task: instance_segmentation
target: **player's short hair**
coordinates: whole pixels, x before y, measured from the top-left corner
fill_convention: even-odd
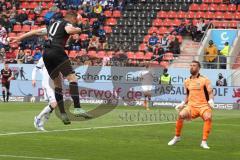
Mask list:
[[[71,17],[77,18],[78,14],[74,11],[68,11],[65,16],[67,18],[73,18]]]
[[[199,68],[201,68],[201,65],[199,61],[195,60],[193,60],[192,63],[194,63],[198,64]]]

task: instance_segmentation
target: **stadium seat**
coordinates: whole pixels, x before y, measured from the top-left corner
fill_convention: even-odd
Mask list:
[[[100,58],[104,58],[106,54],[106,52],[104,51],[98,51],[97,53],[97,57]]]
[[[141,43],[143,44],[140,44],[139,49],[139,51],[144,51],[148,48],[147,47],[145,43]]]
[[[90,57],[97,57],[96,51],[88,51],[87,55]]]
[[[165,11],[160,11],[159,13],[158,11],[157,17],[160,18],[166,18],[167,16],[167,12]]]
[[[230,12],[225,12],[223,16],[224,19],[231,20],[235,18],[234,16],[235,15]]]
[[[169,18],[173,18],[171,19],[177,18],[177,16],[176,12],[172,11],[170,11],[167,13],[168,17]]]
[[[152,35],[146,35],[143,40],[143,42],[147,43],[149,39],[151,36]]]
[[[22,31],[25,32],[31,31],[30,30],[30,25],[23,25],[22,27]]]
[[[217,3],[218,4],[223,3],[223,0],[213,0],[213,3]]]
[[[30,27],[32,28],[30,29],[34,30],[40,28],[36,25]]]
[[[194,19],[195,17],[195,13],[191,11],[187,13],[185,18],[190,19]]]
[[[22,2],[21,4],[21,8],[28,8],[29,4],[28,2]]]
[[[162,26],[162,20],[160,19],[155,19],[153,22],[153,26],[160,27],[158,26]]]
[[[177,18],[184,19],[186,16],[186,12],[180,11],[176,13],[177,17]]]
[[[147,52],[145,55],[144,59],[146,60],[150,60],[152,58],[153,54],[152,52]]]
[[[86,41],[88,39],[88,35],[86,34],[81,34],[80,37],[81,42],[82,41]]]
[[[200,19],[200,18],[204,18],[205,14],[204,12],[197,12],[195,16],[195,18]]]
[[[37,7],[38,5],[38,3],[34,2],[28,4],[30,5],[26,8],[28,8],[33,9]]]
[[[233,12],[237,11],[236,10],[236,5],[234,4],[229,4],[228,7],[228,11]],[[240,8],[239,6],[238,8]]]
[[[171,22],[173,21],[169,19],[164,19],[163,22],[163,26],[170,26],[174,23]]]
[[[169,30],[165,27],[160,27],[159,30],[158,34],[159,32],[159,34],[163,34],[167,32]]]
[[[135,55],[134,52],[127,52],[127,55],[128,59],[135,59]]]
[[[208,11],[208,5],[204,3],[200,5],[199,8],[200,11]]]
[[[161,60],[167,60],[165,61],[174,60],[174,57],[172,52],[168,52],[163,55],[163,59]]]
[[[11,37],[15,37],[16,35],[16,33],[15,32],[12,32],[8,33],[8,36]]]
[[[203,0],[203,3],[208,3],[206,4],[213,3],[213,0]]]
[[[182,23],[181,20],[177,19],[174,19],[172,23],[174,27],[175,26],[178,26]]]
[[[192,4],[189,9],[191,11],[198,11],[199,9],[199,5],[197,4]]]
[[[208,11],[210,12],[206,12],[204,17],[206,18],[204,19],[213,19],[215,15],[213,14],[215,13]]]
[[[104,14],[107,18],[112,17],[112,11],[108,10],[106,10],[105,12],[104,10]]]
[[[106,20],[106,25],[113,26],[117,24],[117,22],[115,18],[110,18]]]
[[[108,33],[112,33],[112,28],[108,26],[104,26],[104,31],[105,29],[106,33],[110,34]]]
[[[215,14],[215,19],[223,19],[223,17],[224,13],[217,11],[219,12],[215,12],[215,13],[214,16]]]
[[[136,52],[135,55],[135,59],[142,60],[144,59],[144,53],[142,52]]]
[[[122,17],[121,16],[121,11],[117,10],[114,10],[113,13],[113,17],[118,18]]]
[[[226,12],[228,10],[228,6],[225,4],[220,4],[218,8],[218,11]]]
[[[218,10],[218,5],[216,4],[210,4],[209,7],[209,11],[210,11],[214,12]]]
[[[151,27],[148,32],[150,34],[154,33],[154,32],[158,33],[158,28],[156,27]]]
[[[22,30],[22,29],[21,25],[14,25],[13,30],[15,32],[21,32]]]

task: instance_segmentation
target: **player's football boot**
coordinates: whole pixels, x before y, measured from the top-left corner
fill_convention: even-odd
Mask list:
[[[208,146],[206,141],[202,141],[200,146],[205,149],[210,149],[210,147]]]
[[[66,113],[61,113],[61,117],[62,121],[65,125],[71,124],[71,122]]]
[[[42,124],[41,126],[42,123],[42,120],[38,118],[37,117],[36,115],[34,118],[34,127],[39,131],[45,131],[45,130]]]
[[[170,146],[174,145],[181,140],[181,138],[176,136],[170,141],[169,141],[168,145]]]
[[[80,108],[74,108],[74,112],[73,112],[76,117],[83,117],[89,119],[93,117],[93,116],[87,113],[84,109]]]

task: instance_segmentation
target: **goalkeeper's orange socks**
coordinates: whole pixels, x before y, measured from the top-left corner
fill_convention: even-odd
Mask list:
[[[212,127],[212,120],[205,120],[204,122],[203,131],[203,135],[202,139],[203,141],[207,141],[207,139]]]
[[[179,118],[178,119],[176,122],[175,135],[175,136],[179,137],[180,136],[183,125],[184,120]]]
[[[144,100],[144,107],[146,110],[150,110],[149,107],[149,101],[148,100]]]

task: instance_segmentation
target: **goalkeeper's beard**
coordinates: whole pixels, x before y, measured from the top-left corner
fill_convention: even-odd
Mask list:
[[[190,70],[191,75],[194,76],[198,75],[198,71]]]

